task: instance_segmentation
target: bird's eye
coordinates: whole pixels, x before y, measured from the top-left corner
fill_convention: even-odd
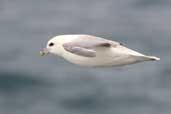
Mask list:
[[[54,45],[54,43],[50,43],[49,45],[50,47]]]

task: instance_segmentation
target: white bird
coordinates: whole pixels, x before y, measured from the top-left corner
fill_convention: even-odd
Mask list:
[[[115,41],[113,41],[98,37],[89,35],[59,35],[49,40],[46,47],[40,53],[42,56],[47,54],[50,53],[60,56],[72,63],[83,66],[96,67],[120,66],[146,61],[160,60],[160,58],[153,56],[148,56],[135,51],[127,48],[120,43]]]

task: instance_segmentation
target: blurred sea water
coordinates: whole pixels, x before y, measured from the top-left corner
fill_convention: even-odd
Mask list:
[[[0,114],[75,114],[171,114],[171,55],[170,51],[171,47],[171,12],[171,1],[167,0],[94,0],[69,0],[47,0],[1,0],[0,3]],[[61,58],[51,55],[44,57],[39,57],[39,51],[45,46],[47,42],[51,37],[62,34],[90,34],[121,42],[128,47],[149,55],[154,55],[160,57],[162,61],[154,62],[146,62],[138,64],[116,68],[85,68],[70,64]]]

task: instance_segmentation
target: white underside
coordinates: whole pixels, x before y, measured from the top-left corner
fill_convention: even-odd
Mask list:
[[[97,54],[96,53],[96,57],[85,57],[73,54],[64,50],[63,49],[62,57],[69,61],[69,62],[83,66],[101,67],[114,66],[119,66],[124,65],[131,64],[144,61],[147,61],[151,59],[151,56],[146,56],[142,54],[127,48],[123,46],[117,46],[119,47],[111,48],[100,48],[96,50]]]

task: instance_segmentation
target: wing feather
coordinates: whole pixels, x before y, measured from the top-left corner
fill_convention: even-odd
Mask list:
[[[65,50],[74,54],[86,57],[95,57],[96,56],[96,52],[94,50],[80,47],[72,45],[73,44],[67,43],[65,44],[63,44],[63,46]]]
[[[96,49],[100,47],[101,48],[108,48],[113,47],[119,45],[121,45],[117,42],[112,41],[97,37],[88,35],[80,35],[78,38],[70,42],[65,43],[63,44],[63,48],[67,51],[72,53],[78,55],[86,57],[95,57],[96,55]]]

